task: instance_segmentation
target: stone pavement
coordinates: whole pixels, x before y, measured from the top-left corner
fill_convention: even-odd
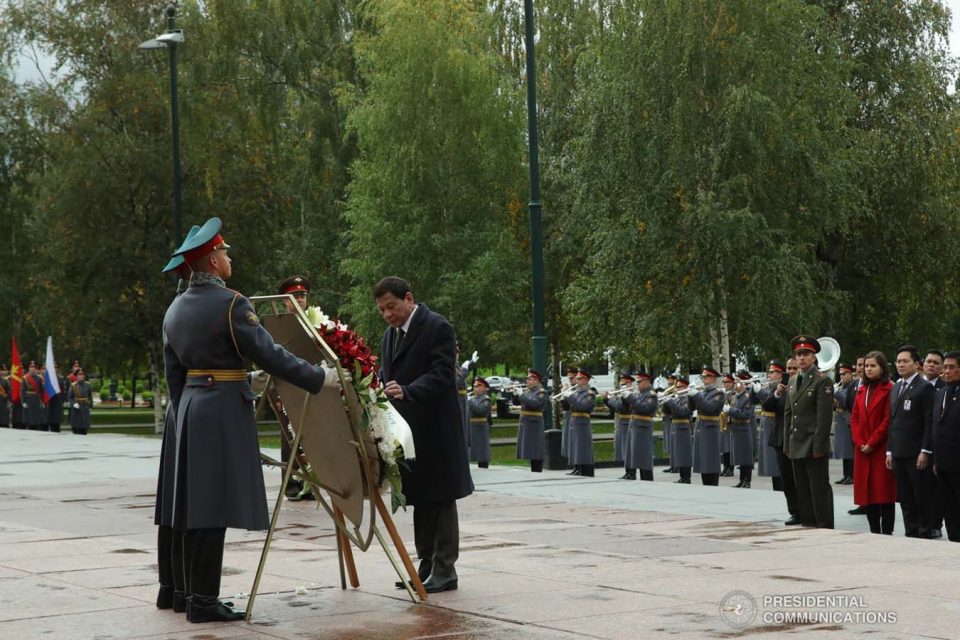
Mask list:
[[[834,487],[838,531],[784,528],[782,495],[768,490],[770,481],[756,479],[752,490],[673,485],[674,476],[657,471],[655,483],[618,481],[619,469],[600,470],[596,479],[571,478],[557,471],[534,475],[522,468],[473,469],[478,492],[459,503],[461,522],[460,590],[431,596],[426,604],[414,605],[392,585],[396,577],[380,548],[356,554],[361,588],[340,590],[335,541],[326,516],[311,503],[285,503],[251,623],[190,625],[182,615],[157,610],[153,498],[160,440],[114,435],[73,436],[0,429],[0,638],[7,639],[327,639],[658,638],[802,637],[808,638],[957,638],[960,627],[960,544],[865,534],[865,518],[845,514],[851,504],[849,487]],[[264,535],[230,530],[227,536],[222,594],[242,606],[251,587]],[[412,553],[412,512],[399,512],[395,520]],[[277,492],[279,473],[267,471],[268,491]],[[753,608],[754,618],[745,629],[724,620],[742,621]],[[797,617],[813,614],[813,624]]]

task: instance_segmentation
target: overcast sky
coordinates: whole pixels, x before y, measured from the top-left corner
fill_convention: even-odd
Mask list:
[[[960,57],[960,0],[942,0],[952,13],[952,26],[949,38],[950,49],[954,57]],[[29,57],[25,56],[21,60],[15,74],[17,81],[29,80],[34,81],[40,78],[36,65]],[[40,65],[47,74],[52,62],[40,52]],[[143,39],[147,39],[148,33]]]

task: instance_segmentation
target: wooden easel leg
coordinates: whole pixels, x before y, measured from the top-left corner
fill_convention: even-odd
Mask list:
[[[354,589],[359,587],[359,581],[351,546],[348,537],[337,527],[336,532],[338,540],[338,550],[342,550],[342,556],[346,563],[347,572],[349,576],[351,585]],[[345,519],[343,513],[334,505],[333,509],[340,525],[345,527]]]
[[[427,594],[419,577],[407,552],[405,545],[396,528],[391,515],[385,506],[379,492],[374,492],[372,498],[375,502],[376,507],[401,560],[409,575],[411,583],[413,584],[418,595],[422,601],[427,601]]]
[[[337,547],[338,561],[340,577],[341,589],[346,590],[346,583],[344,565],[343,542],[339,529],[335,528]]]

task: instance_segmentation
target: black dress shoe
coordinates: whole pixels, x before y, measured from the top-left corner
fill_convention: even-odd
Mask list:
[[[680,478],[673,483],[690,484],[690,479]]]
[[[841,485],[845,483],[843,482],[847,479],[844,477],[839,480],[834,482],[834,484]]]
[[[186,615],[188,621],[192,623],[221,622],[225,622],[242,620],[245,616],[245,611],[237,611],[217,599],[212,600],[212,602],[205,599],[199,601],[197,596],[192,596]]]
[[[424,583],[424,587],[427,593],[435,593],[452,590],[457,590],[458,586],[458,580],[456,577],[448,578],[439,578],[431,574]]]
[[[846,485],[850,485],[854,484],[854,481],[852,477],[848,477],[844,478],[841,484]]]
[[[791,516],[788,520],[784,522],[784,525],[789,526],[800,525],[803,523],[802,522],[799,518],[795,516]]]
[[[398,589],[405,589],[404,582],[400,581],[396,581],[394,586]],[[428,577],[420,576],[421,583],[425,583]],[[412,581],[408,580],[406,581],[413,590],[414,587]]]
[[[931,529],[924,537],[928,539],[937,539],[942,538],[942,531],[939,529]]]
[[[173,608],[174,590],[172,586],[160,586],[156,602],[156,607],[159,609],[165,610]]]
[[[180,613],[184,613],[186,610],[188,601],[185,593],[181,591],[174,591],[173,596],[172,607],[174,612]]]
[[[751,483],[749,482],[744,482],[743,484],[742,482],[741,488],[750,489],[751,487]]]
[[[848,510],[848,514],[855,515],[864,515],[867,513],[867,509],[862,506],[858,506],[853,509]]]
[[[724,477],[731,477],[735,474],[733,468],[731,468],[720,474]]]
[[[742,481],[741,481],[735,485],[735,488],[741,488],[744,486],[744,482]]]

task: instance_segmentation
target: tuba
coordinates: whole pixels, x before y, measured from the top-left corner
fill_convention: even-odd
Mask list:
[[[818,369],[823,373],[833,370],[839,361],[841,351],[839,343],[834,339],[830,337],[822,337],[817,340],[821,346],[821,351],[816,355],[818,363]]]

